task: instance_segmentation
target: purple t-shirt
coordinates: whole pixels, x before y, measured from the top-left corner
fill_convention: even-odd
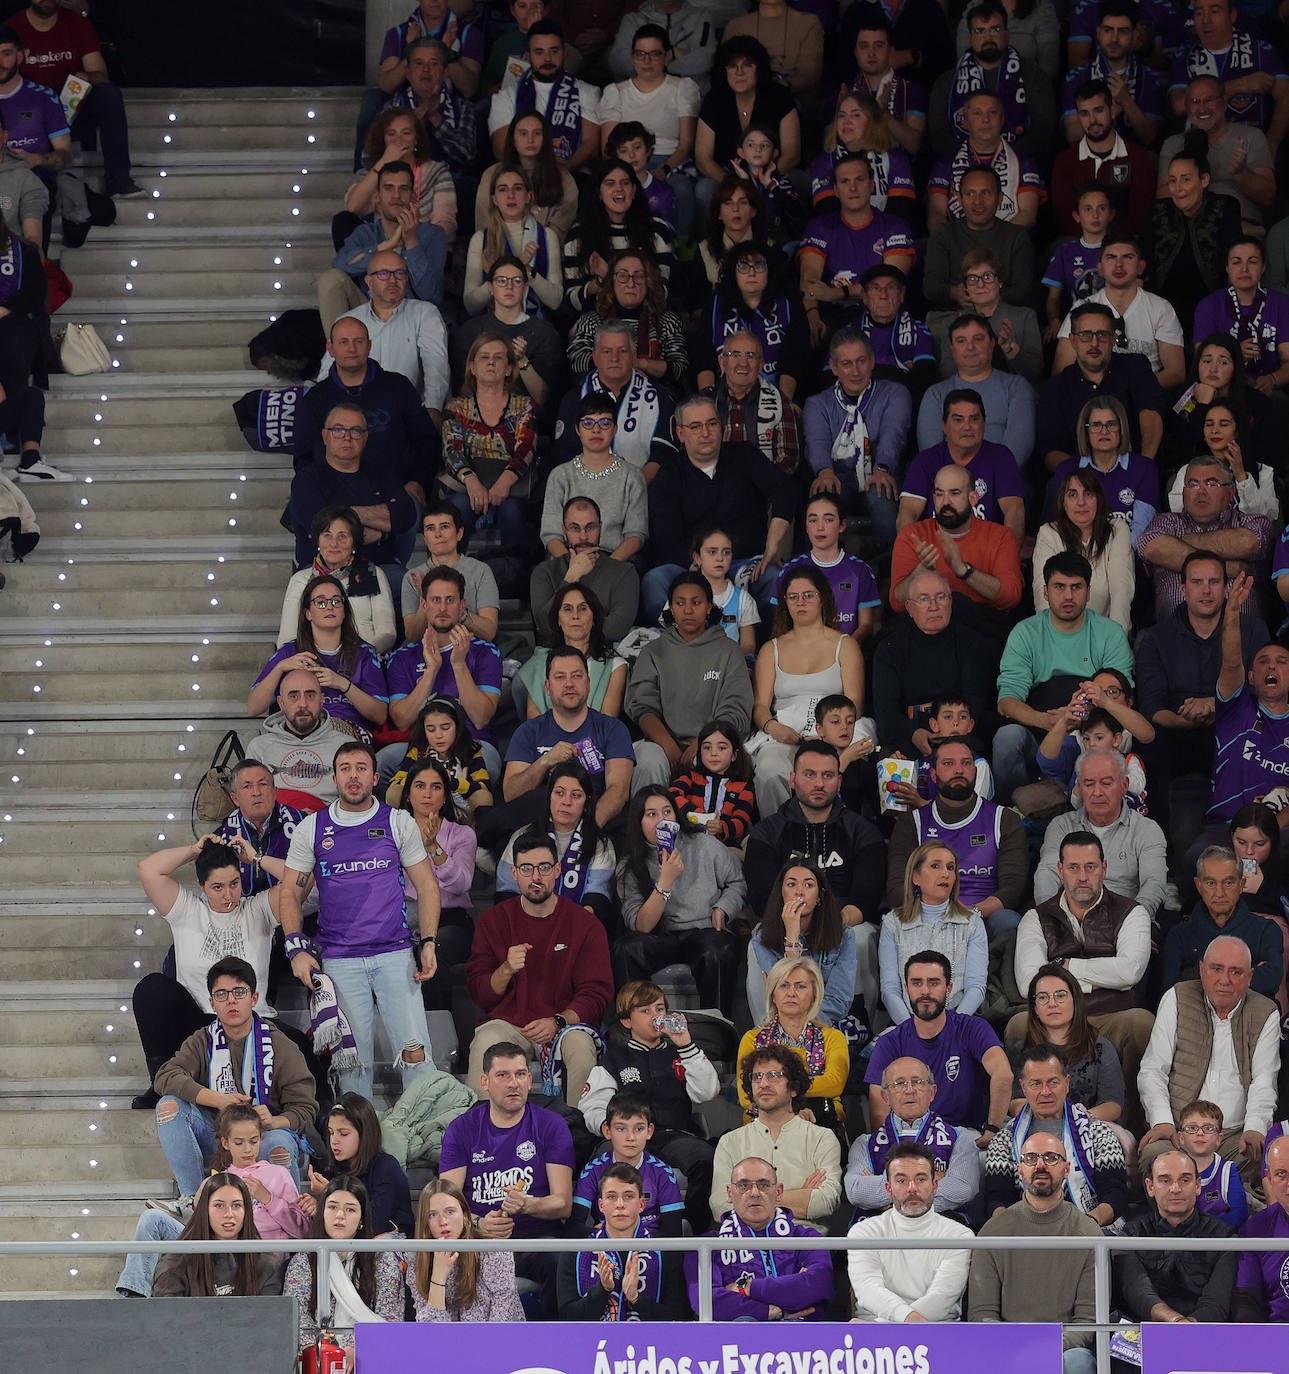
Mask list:
[[[976,519],[1002,524],[1000,498],[1025,497],[1014,455],[1003,445],[983,440],[980,450],[966,468],[972,479],[972,508]],[[910,464],[901,488],[901,496],[920,497],[931,507],[936,472],[955,461],[949,455],[947,440],[916,455]]]
[[[1206,818],[1211,821],[1229,821],[1243,805],[1257,800],[1276,787],[1289,785],[1289,716],[1272,716],[1260,708],[1252,689],[1245,680],[1232,698],[1224,699],[1219,690],[1215,698],[1216,750],[1214,754],[1211,796]]]
[[[824,576],[831,588],[837,605],[837,628],[846,634],[853,634],[858,625],[858,610],[881,606],[880,589],[868,564],[854,555],[846,554],[830,565],[820,564],[809,551],[793,559],[785,566],[770,602],[778,605],[779,590],[793,571],[803,566],[811,566]]]
[[[1002,1046],[996,1034],[984,1019],[951,1011],[946,1012],[946,1024],[940,1034],[930,1041],[917,1035],[917,1019],[910,1018],[882,1035],[875,1041],[865,1077],[866,1083],[880,1085],[885,1066],[900,1057],[914,1057],[929,1065],[937,1084],[935,1106],[937,1114],[953,1125],[979,1128],[984,1122],[988,1104],[988,1076],[981,1066],[981,1059],[992,1048]]]
[[[581,726],[570,732],[561,728],[550,711],[524,721],[513,734],[506,755],[506,762],[533,763],[557,744],[567,741],[579,746],[578,760],[587,768],[596,796],[602,795],[605,785],[604,762],[613,759],[635,759],[629,732],[624,722],[589,708],[586,719]]]
[[[15,91],[0,98],[0,109],[7,131],[7,148],[33,153],[49,152],[53,139],[70,133],[66,115],[58,95],[47,87],[23,79]],[[54,175],[53,169],[43,168],[39,171],[51,179]]]
[[[1238,25],[1234,28],[1231,46],[1223,52],[1211,52],[1198,41],[1193,42],[1175,56],[1172,62],[1170,91],[1183,89],[1193,77],[1202,75],[1213,76],[1227,83],[1244,76],[1266,71],[1275,79],[1286,78],[1285,68],[1274,48]],[[1257,126],[1265,132],[1269,124],[1273,102],[1272,94],[1227,93],[1227,117],[1231,122]]]
[[[515,1126],[503,1129],[491,1123],[491,1102],[482,1101],[451,1122],[444,1133],[440,1162],[441,1174],[463,1166],[466,1170],[465,1194],[476,1217],[500,1208],[506,1187],[522,1183],[529,1194],[536,1197],[550,1196],[547,1165],[565,1165],[571,1172],[575,1165],[574,1145],[568,1126],[557,1113],[530,1103]],[[544,1221],[521,1214],[515,1216],[515,1238],[554,1234],[562,1223]]]
[[[916,196],[917,188],[911,164],[906,153],[899,146],[885,151],[865,151],[873,179],[872,205],[879,210],[886,210],[889,198],[911,198]],[[843,144],[833,151],[821,151],[813,160],[810,167],[812,203],[817,206],[835,194],[833,171],[836,161],[847,153]]]
[[[1280,1323],[1289,1322],[1289,1254],[1282,1252],[1242,1252],[1238,1261],[1235,1286],[1261,1292],[1268,1302],[1270,1322]],[[1289,1218],[1277,1202],[1249,1217],[1240,1229],[1241,1236],[1252,1238],[1285,1237],[1289,1252]]]
[[[882,264],[888,252],[906,253],[911,261],[914,255],[913,241],[904,222],[879,210],[871,210],[869,220],[859,228],[848,226],[839,212],[818,217],[807,225],[799,253],[816,253],[824,259],[823,278],[826,284],[848,283],[857,284],[869,268]]]
[[[681,1212],[684,1205],[673,1169],[645,1150],[638,1168],[642,1176],[646,1206],[642,1216],[643,1223],[656,1235],[661,1231],[661,1214]],[[591,1159],[583,1169],[574,1189],[574,1206],[587,1207],[592,1223],[599,1224],[604,1220],[598,1204],[599,1179],[613,1161],[613,1153],[610,1149]]]
[[[391,702],[409,696],[427,669],[421,642],[403,645],[388,661],[387,674]],[[503,677],[501,657],[495,647],[487,641],[472,638],[466,657],[466,666],[478,689],[486,694],[499,696]],[[434,683],[433,693],[458,698],[455,674],[450,661],[451,647],[440,650],[441,659]],[[496,735],[489,725],[478,725],[471,720],[471,731],[477,741],[496,744]]]
[[[1063,303],[1067,308],[1086,299],[1104,287],[1104,279],[1100,272],[1101,245],[1087,245],[1078,237],[1061,244],[1054,253],[1042,278],[1042,285],[1060,288],[1063,294]]]
[[[334,673],[341,677],[350,679],[362,691],[379,700],[387,702],[389,698],[385,675],[372,648],[364,642],[359,647],[356,663],[351,671],[341,663],[341,654],[317,652],[316,656]],[[371,724],[349,701],[343,692],[333,687],[327,687],[323,689],[324,707],[333,718],[347,721],[357,726],[366,734],[370,734]],[[256,680],[257,684],[265,679],[278,664],[301,652],[295,639],[284,643],[268,661]]]
[[[1193,336],[1197,343],[1211,334],[1226,334],[1238,341],[1253,337],[1259,344],[1259,356],[1254,363],[1245,362],[1247,375],[1255,378],[1275,372],[1280,364],[1277,354],[1278,344],[1289,343],[1289,296],[1276,290],[1261,288],[1251,306],[1240,305],[1232,289],[1224,288],[1203,298],[1196,307]]]
[[[1158,470],[1153,460],[1137,452],[1131,452],[1120,456],[1120,465],[1108,473],[1095,472],[1105,492],[1111,516],[1132,524],[1134,504],[1139,501],[1158,511],[1160,498]],[[1055,498],[1065,477],[1073,470],[1091,466],[1091,460],[1073,454],[1058,466],[1050,480],[1047,506],[1049,511],[1054,509]]]
[[[454,58],[459,56],[482,64],[484,59],[484,44],[481,30],[475,24],[463,23],[449,7],[437,30],[427,30],[418,4],[407,20],[387,30],[380,57],[382,65],[388,58],[402,58],[408,41],[407,32],[413,20],[421,27],[421,37],[436,38],[445,44]]]

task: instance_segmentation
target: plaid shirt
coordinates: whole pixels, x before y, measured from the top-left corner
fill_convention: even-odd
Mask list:
[[[757,429],[757,391],[752,391],[742,400],[734,399],[722,377],[714,390],[714,399],[724,422],[723,439],[745,441],[759,448],[778,469],[790,475],[796,472],[804,450],[801,409],[791,400],[781,396],[782,417],[770,430],[763,441]],[[762,381],[761,388],[770,388],[770,384]]]

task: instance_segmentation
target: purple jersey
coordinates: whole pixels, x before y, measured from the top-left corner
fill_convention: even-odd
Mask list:
[[[953,1125],[977,1128],[984,1123],[988,1104],[987,1095],[988,1077],[980,1062],[991,1048],[1001,1048],[1001,1043],[990,1025],[981,1018],[947,1010],[943,1030],[934,1039],[923,1039],[916,1031],[921,1022],[912,1017],[883,1034],[875,1041],[865,1077],[866,1083],[880,1085],[885,1066],[902,1056],[916,1058],[929,1065],[938,1086],[935,1103],[937,1113]]]
[[[846,634],[852,634],[858,626],[858,610],[878,607],[881,603],[880,589],[868,564],[859,558],[846,553],[829,565],[818,562],[812,553],[806,553],[790,561],[784,568],[770,604],[778,604],[778,591],[793,570],[805,566],[811,566],[824,576],[832,589],[837,608],[837,628]]]
[[[645,193],[651,213],[674,226],[676,219],[676,194],[666,181],[657,176],[651,176],[649,184],[645,189]]]
[[[1104,279],[1100,272],[1101,244],[1089,245],[1079,239],[1072,239],[1060,245],[1054,253],[1042,278],[1042,285],[1059,288],[1062,292],[1062,305],[1066,310],[1104,288]]]
[[[1272,46],[1237,25],[1233,32],[1231,47],[1222,52],[1212,52],[1195,40],[1173,58],[1170,91],[1183,89],[1192,78],[1202,75],[1213,76],[1229,84],[1232,80],[1266,71],[1276,80],[1286,78],[1285,68]],[[1265,132],[1269,124],[1273,101],[1271,93],[1264,95],[1249,92],[1232,94],[1228,92],[1227,117],[1233,123],[1257,126]]]
[[[1247,1252],[1240,1254],[1234,1286],[1260,1292],[1269,1306],[1269,1321],[1276,1323],[1289,1322],[1289,1219],[1279,1203],[1274,1203],[1249,1218],[1240,1229],[1240,1235],[1250,1238],[1286,1237],[1286,1251]]]
[[[445,44],[453,58],[462,57],[483,65],[484,47],[482,32],[476,25],[462,22],[449,7],[437,29],[427,29],[419,4],[406,21],[387,30],[385,36],[380,59],[382,64],[390,58],[402,58],[409,40],[408,31],[411,24],[416,23],[422,38],[435,38]]]
[[[1233,1162],[1216,1154],[1207,1169],[1199,1173],[1200,1194],[1196,1204],[1197,1210],[1225,1222],[1237,1230],[1242,1227],[1248,1216],[1247,1196],[1240,1175]]]
[[[839,211],[813,219],[806,228],[799,252],[816,254],[823,259],[822,279],[827,284],[849,283],[857,286],[862,276],[869,268],[882,264],[886,254],[893,253],[912,261],[916,253],[905,222],[878,210],[871,210],[866,220],[859,226],[848,225]]]
[[[343,661],[340,653],[325,653],[314,649],[315,656],[338,677],[349,680],[362,691],[378,700],[387,702],[389,698],[385,675],[373,650],[363,642],[359,647],[356,660],[351,670]],[[361,738],[370,739],[371,723],[350,703],[344,691],[334,687],[323,687],[323,706],[333,719],[348,721],[362,732]],[[294,639],[283,644],[266,664],[255,682],[263,681],[278,664],[302,651]]]
[[[975,519],[1002,524],[1002,511],[999,500],[1009,498],[1024,498],[1024,492],[1015,458],[1004,445],[983,441],[979,451],[965,467],[972,480],[972,508]],[[938,444],[917,454],[910,464],[903,481],[900,495],[921,498],[929,508],[932,504],[935,476],[943,468],[954,463],[945,440]]]
[[[1255,378],[1275,372],[1281,364],[1276,351],[1280,344],[1289,344],[1289,295],[1260,287],[1252,304],[1247,306],[1240,303],[1233,288],[1228,287],[1204,297],[1196,307],[1193,336],[1198,343],[1211,334],[1226,334],[1239,343],[1252,338],[1258,345],[1258,358],[1251,363],[1246,359],[1245,366],[1249,377]]]
[[[1158,511],[1160,499],[1158,470],[1154,461],[1135,451],[1121,455],[1115,468],[1108,472],[1094,471],[1105,492],[1111,516],[1131,525],[1135,503],[1141,502]],[[1075,455],[1061,462],[1049,482],[1048,508],[1053,510],[1056,495],[1066,475],[1077,468],[1093,467],[1091,459]]]
[[[324,957],[365,958],[411,947],[412,939],[407,925],[402,863],[388,805],[380,803],[367,821],[353,826],[339,823],[336,802],[314,816],[313,850],[319,898],[319,946]]]
[[[906,310],[901,309],[895,318],[887,324],[877,324],[865,308],[856,325],[868,335],[876,366],[893,366],[908,372],[916,362],[935,360],[933,338],[927,326]]]
[[[547,1168],[553,1164],[573,1169],[575,1162],[573,1142],[568,1126],[556,1112],[528,1103],[520,1120],[513,1127],[497,1127],[491,1120],[491,1102],[484,1100],[451,1122],[444,1133],[440,1162],[441,1174],[460,1167],[466,1169],[465,1193],[476,1218],[501,1207],[506,1188],[521,1185],[531,1197],[550,1196]],[[547,1222],[520,1213],[514,1217],[516,1238],[555,1234],[563,1223]]]
[[[642,1176],[646,1206],[641,1218],[651,1233],[658,1234],[662,1232],[662,1215],[683,1212],[683,1202],[674,1172],[660,1159],[645,1151],[637,1168]],[[574,1190],[573,1205],[587,1208],[591,1219],[598,1225],[604,1220],[599,1207],[599,1182],[603,1173],[615,1160],[611,1149],[591,1159],[583,1169]]]
[[[12,93],[0,97],[0,110],[7,132],[6,146],[16,152],[43,153],[50,151],[53,139],[70,134],[65,111],[57,94],[48,88],[24,79]],[[52,168],[41,168],[39,173],[51,179],[55,176]]]
[[[404,645],[388,661],[389,700],[396,701],[410,695],[427,669],[420,641]],[[480,691],[489,695],[500,696],[502,677],[502,663],[499,653],[491,643],[473,637],[466,656],[466,667]],[[455,673],[450,660],[451,650],[449,646],[440,650],[440,661],[432,693],[458,698]],[[471,722],[471,731],[476,740],[496,744],[496,736],[490,725]]]
[[[1245,680],[1233,696],[1227,700],[1218,692],[1215,699],[1217,748],[1214,757],[1211,799],[1206,818],[1211,821],[1228,822],[1241,806],[1260,799],[1274,788],[1289,785],[1289,714],[1274,717],[1260,707],[1249,684]]]
[[[919,808],[912,812],[919,844],[935,840],[945,845],[957,856],[960,898],[964,904],[973,906],[996,893],[1002,808],[999,804],[980,799],[967,817],[955,824],[949,824],[939,814],[935,805]]]
[[[911,164],[906,154],[897,146],[885,151],[864,150],[874,180],[871,203],[875,209],[885,211],[892,198],[910,203],[918,191]],[[849,153],[843,144],[831,152],[821,151],[813,160],[810,167],[812,203],[816,208],[835,199],[833,169],[837,161]]]

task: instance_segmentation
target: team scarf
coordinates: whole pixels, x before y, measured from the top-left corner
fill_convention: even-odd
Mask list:
[[[505,234],[506,242],[501,251],[511,253],[522,260],[524,250],[531,244],[536,244],[536,252],[528,270],[531,278],[548,276],[549,270],[549,242],[546,230],[530,213],[523,221],[520,244],[516,248],[509,240],[509,233]],[[525,292],[524,307],[529,314],[538,315],[542,313],[540,300],[531,284]],[[486,226],[483,231],[483,256],[486,261],[488,257],[488,238]]]
[[[1001,195],[997,217],[1001,220],[1011,220],[1016,214],[1020,189],[1021,160],[1005,137],[999,140],[998,148],[990,158],[982,162],[972,152],[969,139],[962,140],[951,161],[947,212],[951,218],[960,218],[964,212],[958,194],[962,176],[969,171],[987,165],[998,174],[1001,184]]]
[[[557,1033],[553,1039],[541,1048],[539,1066],[541,1081],[541,1091],[552,1096],[563,1096],[565,1089],[562,1081],[564,1068],[561,1042],[570,1031],[582,1031],[592,1038],[597,1058],[603,1054],[604,1044],[599,1032],[592,1026],[579,1023],[570,1023]]]
[[[571,835],[560,864],[557,888],[558,893],[576,903],[581,904],[590,873],[593,855],[582,856],[584,842],[583,823],[580,819]],[[558,840],[552,826],[549,832],[552,842],[558,846]]]
[[[312,566],[314,574],[340,578],[349,597],[379,595],[379,586],[371,565],[360,555],[355,555],[345,567],[338,569],[328,567],[319,553],[315,558]]]
[[[660,1303],[662,1291],[662,1253],[655,1251],[620,1251],[608,1248],[604,1252],[612,1269],[613,1283],[601,1321],[612,1322],[640,1320],[621,1290],[625,1266],[632,1253],[639,1256],[639,1295]],[[577,1257],[576,1279],[578,1295],[583,1297],[601,1282],[596,1251],[580,1251]],[[653,1232],[642,1219],[633,1232],[634,1236],[652,1238]],[[590,1240],[607,1238],[607,1223],[602,1223],[588,1235]]]
[[[783,1030],[776,1015],[769,1023],[759,1028],[754,1036],[754,1048],[763,1048],[785,1044],[803,1051],[807,1071],[813,1080],[824,1072],[826,1062],[825,1040],[822,1028],[816,1022],[807,1022],[800,1038],[795,1040]]]
[[[718,815],[722,813],[729,780],[722,776],[707,774],[705,778],[702,809],[704,814],[711,815]]]
[[[557,158],[565,163],[576,153],[582,140],[582,116],[578,82],[566,72],[562,73],[552,89],[545,116],[550,129],[551,144]],[[516,85],[515,114],[520,114],[536,108],[536,79],[530,69]]]
[[[869,1138],[867,1146],[871,1168],[875,1174],[883,1171],[887,1154],[894,1146],[907,1140],[906,1135],[900,1132],[893,1111]],[[933,1112],[928,1112],[912,1143],[925,1146],[934,1152],[946,1149],[951,1152],[957,1140],[957,1132]],[[936,1152],[934,1170],[937,1175],[943,1175],[947,1169],[947,1161]]]
[[[630,381],[618,400],[617,422],[618,428],[614,443],[614,452],[640,468],[650,460],[652,441],[659,423],[661,410],[659,392],[649,379],[638,370],[634,370]],[[607,391],[596,370],[592,368],[581,390],[580,397]]]
[[[244,1041],[240,1089],[233,1071],[231,1053],[222,1024],[216,1019],[208,1028],[208,1087],[213,1091],[228,1094],[244,1093],[251,1098],[253,1104],[267,1106],[274,1075],[274,1058],[270,1024],[256,1013],[252,1013],[252,1026]]]
[[[749,409],[754,409],[755,444],[766,457],[774,461],[774,435],[783,421],[783,397],[779,389],[762,378],[758,378],[758,388],[755,398],[750,394],[742,402],[744,414],[744,428],[747,428],[746,419]],[[727,386],[723,380],[716,390],[715,401],[723,432],[728,428],[730,411],[734,403]]]
[[[767,1277],[778,1277],[778,1271],[774,1253],[767,1243],[773,1238],[790,1238],[796,1233],[792,1213],[779,1206],[763,1232],[757,1232],[743,1222],[732,1208],[723,1215],[717,1235],[734,1240],[739,1243],[722,1251],[722,1257],[727,1263],[730,1255],[737,1252],[755,1253],[759,1256],[763,1274]]]
[[[1265,287],[1259,286],[1255,297],[1256,307],[1251,317],[1247,312],[1251,307],[1242,306],[1235,287],[1228,285],[1227,294],[1232,310],[1232,322],[1228,332],[1232,338],[1238,341],[1246,337],[1253,339],[1259,350],[1259,358],[1253,363],[1245,366],[1251,376],[1257,376],[1268,370],[1262,344],[1261,325],[1269,294]]]
[[[1135,56],[1129,54],[1122,76],[1129,90],[1136,96],[1140,95],[1139,87],[1141,68]],[[1089,80],[1106,81],[1111,74],[1111,68],[1103,53],[1098,47],[1090,64]]]
[[[444,44],[452,54],[459,54],[462,30],[457,17],[449,6],[444,19],[436,31],[427,29],[419,4],[400,28],[401,36],[406,47],[407,33],[412,23],[416,23],[422,28],[422,36],[436,39]]]
[[[1064,1107],[1063,1140],[1069,1165],[1066,1187],[1073,1204],[1086,1214],[1098,1205],[1098,1198],[1094,1184],[1092,1128],[1091,1119],[1086,1110],[1067,1100]],[[1029,1134],[1033,1121],[1033,1111],[1027,1103],[1012,1122],[1012,1146],[1013,1162],[1019,1179],[1019,1158],[1022,1146]]]
[[[761,342],[763,358],[762,376],[769,382],[776,382],[780,372],[780,357],[790,322],[791,308],[788,298],[781,296],[752,310],[742,301],[733,301],[717,296],[712,303],[712,339],[718,350],[724,339],[735,333],[750,332]]]
[[[830,455],[834,469],[840,466],[855,473],[857,481],[871,476],[872,448],[862,411],[863,404],[872,392],[874,381],[870,381],[864,392],[854,399],[848,396],[839,380],[834,385],[834,397],[844,416],[843,422],[832,443]]]
[[[9,236],[0,252],[0,301],[8,300],[21,289],[23,278],[23,264],[20,241],[15,236]]]
[[[1031,125],[1021,67],[1021,58],[1016,48],[1008,46],[998,71],[997,85],[994,92],[1003,104],[1005,115],[1004,139],[1009,141],[1024,134]],[[983,69],[976,55],[968,50],[960,60],[956,68],[949,101],[949,116],[952,126],[965,135],[965,127],[961,118],[962,107],[969,96],[976,91],[988,88]]]
[[[887,337],[887,346],[892,360],[901,370],[908,371],[917,359],[920,340],[918,322],[908,309],[901,308],[893,321],[888,324],[879,324],[873,321],[867,307],[861,314],[857,327],[867,335],[872,343],[877,335],[884,333]]]
[[[1237,26],[1233,28],[1231,44],[1223,60],[1197,41],[1186,52],[1186,76],[1188,82],[1200,76],[1209,76],[1224,81],[1261,70],[1256,40],[1251,33]],[[1242,112],[1256,108],[1263,97],[1256,95],[1236,95],[1228,97],[1228,108]]]

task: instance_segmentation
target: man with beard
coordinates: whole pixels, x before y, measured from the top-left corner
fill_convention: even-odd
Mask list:
[[[914,1057],[928,1066],[937,1084],[937,1113],[952,1125],[975,1137],[977,1148],[984,1151],[1005,1124],[1013,1083],[1013,1072],[1005,1051],[993,1030],[982,1018],[947,1010],[952,981],[949,960],[937,951],[925,950],[908,958],[904,970],[905,993],[914,1015],[877,1039],[864,1078],[869,1085],[869,1119],[876,1122],[884,1118],[885,1105],[880,1088],[888,1066],[895,1060]]]
[[[602,545],[603,525],[599,503],[583,493],[565,500],[561,520],[561,540],[567,552],[546,558],[534,568],[530,578],[530,605],[539,644],[550,644],[557,630],[552,612],[556,597],[564,586],[575,583],[596,595],[603,612],[603,632],[610,645],[625,636],[634,624],[639,601],[639,576],[633,561],[616,559]],[[553,485],[548,481],[548,497]]]
[[[1138,59],[1133,50],[1139,13],[1135,0],[1103,0],[1097,11],[1094,51],[1088,64],[1072,68],[1064,78],[1063,115],[1066,140],[1073,145],[1079,141],[1082,121],[1075,111],[1083,88],[1094,83],[1103,86],[1109,128],[1132,140],[1143,150],[1154,145],[1163,111],[1163,96],[1158,77],[1145,60]],[[1116,148],[1113,156],[1122,156],[1127,148]],[[1076,46],[1072,32],[1071,47]],[[1117,142],[1112,132],[1111,144]]]
[[[1015,1250],[976,1250],[971,1253],[968,1320],[996,1322],[1056,1322],[1085,1325],[1096,1321],[1093,1251],[1088,1247]],[[1017,1165],[1023,1191],[1022,1199],[984,1223],[980,1236],[1060,1237],[1101,1235],[1100,1227],[1064,1197],[1070,1166],[1065,1146],[1059,1137],[1041,1131],[1027,1138]],[[1063,1333],[1063,1374],[1092,1374],[1096,1367],[1091,1333],[1067,1331]]]
[[[898,532],[892,552],[890,601],[895,612],[904,610],[913,575],[924,570],[938,572],[947,582],[951,591],[978,607],[1007,612],[1019,602],[1022,590],[1018,544],[1014,536],[1004,525],[976,518],[972,509],[972,478],[966,469],[950,463],[936,474],[932,494],[935,515],[907,525]]]
[[[340,746],[352,739],[352,735],[338,729],[322,706],[322,691],[313,672],[298,668],[281,676],[276,699],[277,710],[266,718],[259,734],[247,745],[246,758],[263,764],[279,780],[277,802],[307,812],[317,811],[337,799],[331,762]]]
[[[909,856],[921,844],[937,840],[956,854],[960,901],[978,910],[986,925],[991,943],[1016,927],[1022,919],[1015,907],[1024,892],[1028,870],[1028,842],[1022,821],[1015,812],[976,795],[977,765],[969,740],[958,736],[935,737],[930,754],[934,800],[929,802],[907,783],[897,795],[911,808],[898,816],[891,836],[887,872],[887,901],[894,910],[903,904],[904,876]]]
[[[1155,173],[1153,160],[1140,141],[1123,137],[1116,127],[1116,107],[1107,81],[1091,78],[1070,88],[1070,110],[1065,117],[1068,146],[1057,155],[1053,164],[1051,191],[1054,220],[1065,231],[1075,224],[1074,213],[1081,188],[1093,182],[1103,186],[1121,225],[1130,233],[1140,233],[1146,228],[1154,200]],[[1147,74],[1150,69],[1140,62],[1138,69]],[[1109,22],[1118,25],[1117,17]]]
[[[600,115],[597,88],[572,77],[566,70],[563,30],[557,22],[541,19],[529,27],[527,52],[530,69],[515,85],[503,86],[492,98],[487,120],[494,155],[500,161],[507,132],[515,114],[535,111],[545,117],[550,129],[551,146],[559,163],[571,174],[597,156],[600,150]]]
[[[52,195],[58,173],[72,165],[71,137],[65,113],[56,93],[22,75],[20,69],[24,51],[22,39],[13,28],[4,25],[0,30],[0,112],[7,130],[6,148],[40,176]]]
[[[1069,702],[1072,710],[1085,682],[1104,669],[1116,669],[1131,682],[1134,658],[1124,630],[1114,621],[1088,609],[1091,566],[1080,553],[1061,552],[1045,561],[1043,573],[1048,606],[1012,628],[1003,652],[998,679],[998,711],[1007,721],[994,737],[992,760],[998,798],[1008,804],[1015,788],[1032,779],[1039,738],[1052,729]]]
[[[608,944],[602,925],[585,907],[556,892],[560,868],[554,842],[544,831],[527,830],[514,841],[512,871],[518,892],[479,915],[465,975],[471,997],[484,1014],[470,1045],[467,1083],[481,1084],[485,1054],[500,1041],[518,1045],[526,1057],[541,1059],[544,1078],[562,1079],[568,1103],[576,1106],[596,1061],[595,1033],[614,992]]]
[[[939,1322],[959,1320],[969,1265],[969,1250],[869,1249],[863,1243],[869,1239],[918,1239],[943,1238],[948,1242],[972,1235],[968,1228],[934,1210],[941,1180],[933,1153],[926,1146],[909,1141],[895,1145],[885,1160],[885,1192],[891,1202],[888,1210],[855,1223],[848,1235],[861,1243],[847,1250],[848,1273],[856,1304],[856,1317],[862,1321],[893,1322]]]

